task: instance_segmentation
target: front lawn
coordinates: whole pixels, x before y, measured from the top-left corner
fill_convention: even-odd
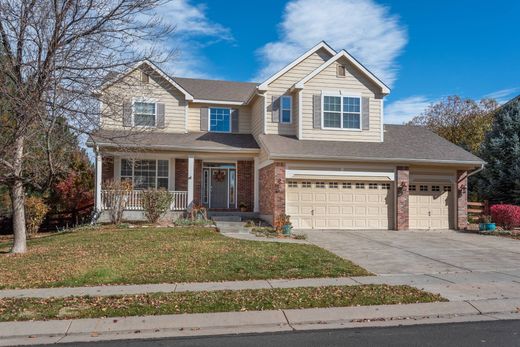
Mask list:
[[[9,255],[10,242],[0,243],[0,265],[0,288],[17,288],[79,286],[110,284],[135,284],[158,283],[195,282],[234,280],[355,276],[370,275],[366,270],[314,245],[263,242],[232,239],[221,235],[210,228],[188,227],[184,228],[93,229],[83,230],[30,240],[28,245],[29,253],[22,255]]]
[[[27,298],[0,299],[0,321],[56,319],[109,317],[220,312],[309,308],[324,307],[338,307],[368,305],[422,303],[426,302],[447,301],[440,296],[428,293],[408,286],[369,285],[357,286],[334,286],[311,288],[270,289],[250,290],[198,292],[188,292],[161,294],[132,295],[105,297],[76,297],[41,299]]]

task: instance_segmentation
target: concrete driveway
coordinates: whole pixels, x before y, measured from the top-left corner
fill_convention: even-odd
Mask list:
[[[332,252],[361,266],[379,276],[356,280],[361,283],[407,284],[433,292],[439,293],[450,300],[473,300],[499,298],[520,298],[520,241],[499,237],[460,233],[453,231],[432,232],[394,231],[341,231],[327,230],[307,232],[308,241]]]

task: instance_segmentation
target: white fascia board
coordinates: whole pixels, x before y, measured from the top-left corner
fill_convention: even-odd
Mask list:
[[[342,50],[333,57],[324,63],[316,69],[294,85],[294,88],[299,89],[303,89],[306,83],[321,72],[339,59],[343,57],[347,59],[351,63],[360,70],[376,84],[381,88],[381,92],[386,95],[390,93],[390,89],[380,80],[360,63],[346,51]]]
[[[169,76],[153,63],[147,60],[144,60],[137,63],[129,69],[124,73],[117,76],[117,77],[110,81],[105,82],[100,89],[102,90],[110,86],[122,78],[138,68],[145,64],[149,66],[156,72],[165,79],[173,86],[184,94],[186,100],[190,101],[193,100],[193,96],[183,88]]]
[[[395,172],[391,171],[390,172],[370,171],[340,171],[318,170],[286,170],[286,178],[292,178],[296,175],[300,175],[331,176],[357,177],[367,176],[372,177],[386,177],[393,181],[395,178]]]
[[[322,48],[328,51],[332,56],[336,55],[336,51],[329,46],[325,41],[322,41],[306,52],[291,63],[275,74],[269,78],[256,88],[262,91],[267,90],[269,84],[281,76],[314,53],[315,52]]]
[[[239,106],[244,105],[244,102],[234,101],[228,101],[216,100],[196,99],[192,99],[194,100],[190,100],[194,103],[214,104],[223,105],[235,105]]]

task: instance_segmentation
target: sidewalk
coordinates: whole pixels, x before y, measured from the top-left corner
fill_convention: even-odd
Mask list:
[[[437,293],[451,301],[460,301],[494,299],[505,299],[520,298],[520,272],[466,272],[439,274],[371,276],[330,278],[286,279],[213,282],[165,284],[123,285],[113,285],[86,287],[43,288],[27,289],[0,290],[0,298],[14,298],[33,297],[40,298],[78,296],[96,296],[129,295],[152,293],[164,293],[194,291],[205,291],[228,290],[285,288],[298,287],[314,287],[338,285],[378,284],[399,285],[409,285],[433,293]]]
[[[520,299],[508,299],[506,300],[488,300],[396,305],[365,306],[355,307],[289,310],[216,313],[112,318],[15,322],[0,323],[0,346],[74,342],[85,342],[122,339],[133,339],[190,336],[252,333],[357,327],[406,325],[508,319],[520,319],[519,309]]]

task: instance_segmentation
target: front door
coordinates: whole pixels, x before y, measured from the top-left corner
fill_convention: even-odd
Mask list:
[[[211,205],[210,203],[211,208],[219,209],[220,208],[228,208],[228,169],[211,169],[211,182],[210,186],[211,191],[210,193]]]

